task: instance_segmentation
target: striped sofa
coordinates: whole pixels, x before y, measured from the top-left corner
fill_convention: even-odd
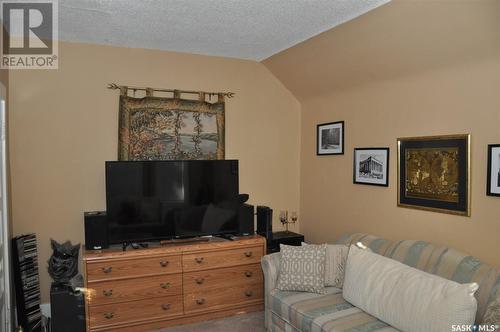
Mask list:
[[[277,291],[276,286],[280,263],[280,253],[263,256],[262,263],[265,279],[265,326],[268,331],[290,332],[294,331],[317,332],[366,332],[375,331],[380,332],[397,331],[396,329],[355,307],[343,299],[342,290],[329,286],[327,294],[323,295],[301,292]],[[492,267],[482,263],[474,257],[463,254],[451,248],[436,245],[422,241],[411,240],[391,241],[362,233],[355,233],[342,236],[336,243],[350,245],[360,241],[374,252],[396,260],[413,267],[460,283],[477,282],[480,286],[475,295],[478,302],[478,309],[476,317],[476,324],[500,325],[500,271]]]

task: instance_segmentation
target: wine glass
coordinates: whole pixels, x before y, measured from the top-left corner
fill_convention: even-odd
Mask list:
[[[279,217],[282,224],[282,225],[286,226],[286,230],[288,231],[288,211],[284,210],[283,209],[280,213]]]
[[[296,211],[292,211],[291,214],[291,223],[295,224],[298,219],[298,215]]]

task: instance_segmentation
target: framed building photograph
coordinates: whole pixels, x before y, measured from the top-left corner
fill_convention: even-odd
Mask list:
[[[331,155],[344,154],[344,121],[338,121],[340,122],[335,122],[319,124],[317,126],[317,155]]]
[[[492,196],[496,196],[500,197],[500,144],[496,144],[494,145],[488,145],[488,158],[487,181],[487,195]]]
[[[470,135],[455,135],[420,137],[398,138],[398,206],[461,215],[470,217]]]
[[[354,151],[353,176],[353,183],[358,184],[364,184],[388,187],[389,163],[389,148],[355,148]]]

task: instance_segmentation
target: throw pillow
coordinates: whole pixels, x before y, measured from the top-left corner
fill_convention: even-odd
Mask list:
[[[280,247],[281,257],[280,270],[278,280],[277,288],[286,291],[301,291],[321,294],[325,294],[326,290],[324,286],[325,282],[325,258],[326,254],[325,245],[289,246],[281,244]]]
[[[452,325],[466,326],[474,324],[477,306],[474,294],[478,287],[478,283],[461,284],[408,266],[392,259],[364,250],[351,245],[348,256],[343,292],[343,296],[347,301],[366,312],[400,330],[410,332],[436,332],[449,331]]]
[[[349,247],[345,245],[332,245],[326,244],[325,272],[325,286],[329,287],[329,286],[333,287],[342,288],[343,286],[345,270],[345,265],[347,258]],[[302,241],[303,246],[308,244]]]

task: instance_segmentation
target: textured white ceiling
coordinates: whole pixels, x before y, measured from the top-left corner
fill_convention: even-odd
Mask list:
[[[141,48],[146,48],[256,60],[262,60],[311,37],[349,20],[350,20],[391,0],[59,0],[59,38],[64,41],[92,43]]]

